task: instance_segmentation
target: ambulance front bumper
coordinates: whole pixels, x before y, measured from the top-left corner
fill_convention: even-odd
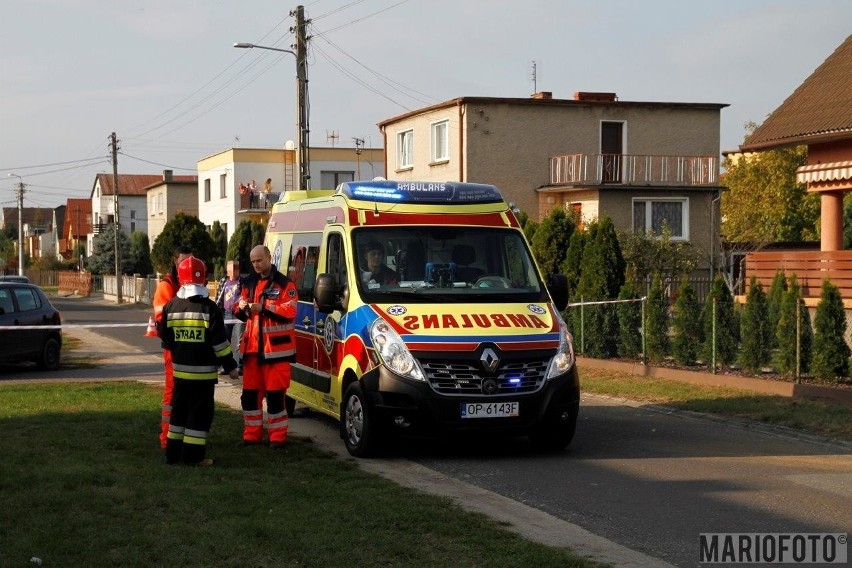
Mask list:
[[[524,434],[544,420],[545,416],[568,411],[576,417],[579,401],[579,381],[576,364],[566,373],[546,381],[534,392],[487,394],[478,393],[450,394],[437,392],[429,382],[404,378],[381,366],[364,375],[362,379],[369,409],[381,429],[394,428],[400,433],[429,436],[460,432],[480,432],[497,431],[509,434]]]

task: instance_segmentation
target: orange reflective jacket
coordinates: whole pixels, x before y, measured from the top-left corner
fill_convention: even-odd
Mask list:
[[[235,317],[247,323],[240,343],[240,349],[243,354],[257,354],[261,363],[272,363],[293,360],[295,353],[295,328],[294,324],[297,311],[298,296],[295,285],[291,280],[273,268],[269,277],[262,278],[256,273],[249,276],[244,282],[240,297],[250,303],[262,303],[261,313],[254,314],[247,308],[241,311],[236,304],[233,310]]]

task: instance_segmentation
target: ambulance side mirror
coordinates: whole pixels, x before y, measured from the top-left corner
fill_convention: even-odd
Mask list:
[[[313,290],[314,298],[318,310],[322,313],[330,313],[337,310],[343,311],[344,307],[341,302],[341,286],[336,283],[335,278],[330,274],[326,273],[322,273],[317,276]]]
[[[560,312],[564,311],[568,304],[568,284],[567,277],[562,274],[553,274],[548,280],[547,287],[552,299],[554,303],[554,307]]]

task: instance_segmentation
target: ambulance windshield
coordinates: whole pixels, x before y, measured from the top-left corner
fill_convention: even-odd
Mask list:
[[[353,242],[356,253],[360,292],[365,301],[377,303],[400,301],[400,296],[412,302],[457,301],[461,302],[528,301],[547,301],[548,297],[522,236],[517,230],[485,227],[407,226],[398,227],[364,228],[353,232]]]

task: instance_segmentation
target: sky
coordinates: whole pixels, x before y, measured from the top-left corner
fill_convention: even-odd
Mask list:
[[[620,100],[728,104],[721,112],[721,151],[736,149],[744,138],[746,122],[760,123],[852,33],[852,3],[848,0],[525,0],[304,0],[303,5],[309,25],[310,146],[353,146],[356,137],[375,149],[383,145],[376,123],[418,108],[459,97],[528,97],[535,91],[552,91],[554,98],[571,98],[576,91],[616,92]],[[198,160],[232,147],[279,148],[288,140],[297,140],[295,58],[284,52],[233,48],[236,41],[292,50],[295,6],[279,0],[0,0],[4,24],[0,39],[0,207],[16,207],[17,174],[26,185],[24,207],[56,207],[70,198],[89,198],[96,173],[112,173],[108,138],[113,131],[119,140],[118,173],[195,173]]]

